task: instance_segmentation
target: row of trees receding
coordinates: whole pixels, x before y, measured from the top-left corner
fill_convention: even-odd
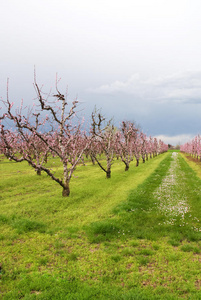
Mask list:
[[[50,96],[46,97],[42,90],[38,85],[35,79],[34,85],[37,95],[38,105],[34,106],[30,109],[25,109],[22,103],[20,107],[14,110],[13,104],[9,99],[7,92],[7,99],[2,101],[6,111],[0,115],[0,151],[8,158],[17,162],[27,161],[29,165],[33,167],[39,176],[43,171],[61,186],[63,196],[69,196],[70,192],[70,181],[78,163],[85,158],[90,158],[93,164],[97,163],[106,174],[107,179],[111,177],[111,169],[114,158],[121,159],[125,166],[125,171],[129,170],[130,163],[135,159],[137,167],[141,158],[144,163],[146,160],[166,151],[169,147],[161,141],[151,137],[148,138],[133,122],[125,121],[121,123],[120,128],[115,128],[111,121],[107,121],[102,114],[100,110],[94,110],[91,116],[89,133],[83,130],[83,122],[80,122],[77,117],[78,100],[73,101],[71,106],[68,105],[66,97],[59,91],[56,83],[56,93],[50,100]],[[47,160],[51,157],[59,157],[63,167],[63,174],[62,179],[56,175],[52,168],[46,166]]]
[[[186,143],[181,146],[180,147],[180,151],[186,153],[187,153],[194,157],[195,158],[200,159],[201,161],[201,136],[199,135],[196,136],[190,141]]]

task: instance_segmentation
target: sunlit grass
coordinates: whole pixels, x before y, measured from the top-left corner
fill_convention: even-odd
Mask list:
[[[124,167],[122,161],[115,161],[112,170],[112,178],[108,180],[97,165],[94,166],[89,163],[85,166],[78,167],[70,185],[71,189],[71,194],[69,198],[63,198],[61,195],[62,190],[60,186],[49,178],[44,173],[40,176],[36,175],[34,170],[29,167],[26,163],[17,164],[14,162],[9,162],[9,168],[7,168],[7,161],[1,165],[2,173],[6,174],[0,184],[4,194],[1,210],[2,215],[6,211],[6,215],[15,214],[23,216],[33,217],[37,219],[47,221],[51,227],[51,222],[65,226],[70,220],[70,225],[80,226],[98,219],[105,218],[105,216],[111,214],[111,209],[128,197],[130,189],[137,187],[154,169],[157,165],[164,157],[161,155],[154,160],[150,160],[146,164],[142,164],[137,168],[133,165],[128,172],[124,172]],[[10,172],[10,178],[8,175]]]
[[[179,217],[175,225],[166,224],[160,225],[163,221],[167,221],[167,217],[158,209],[157,200],[154,195],[154,191],[158,188],[167,174],[172,161],[171,153],[167,153],[142,164],[137,168],[132,163],[128,172],[124,172],[124,164],[117,160],[112,167],[112,177],[108,180],[98,166],[87,162],[86,166],[80,165],[77,169],[71,183],[71,194],[69,198],[62,198],[60,187],[44,174],[37,176],[34,171],[25,163],[18,164],[4,160],[0,162],[1,177],[0,186],[1,191],[0,208],[0,249],[1,253],[0,290],[4,294],[3,299],[133,299],[199,299],[201,282],[200,273],[201,245],[199,232],[190,227],[199,225],[197,220],[201,214],[200,196],[195,188],[201,183],[184,160],[179,155],[179,165],[182,173],[178,172],[177,177],[178,183],[183,182],[182,189],[188,199],[192,214],[187,216],[189,222],[181,228]],[[59,161],[55,160],[54,168],[58,173],[61,169]],[[181,192],[179,184],[174,193]]]

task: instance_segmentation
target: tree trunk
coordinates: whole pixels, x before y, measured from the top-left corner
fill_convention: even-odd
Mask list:
[[[41,169],[36,169],[37,175],[41,175]]]
[[[126,164],[125,169],[125,171],[128,171],[129,169],[129,164]]]
[[[93,165],[95,165],[95,160],[93,156],[91,155],[90,154],[91,160]]]
[[[111,178],[111,170],[109,170],[111,169],[107,170],[106,174],[106,178]]]
[[[68,197],[70,195],[70,191],[69,184],[67,184],[64,188],[63,186],[62,196],[64,197]]]
[[[138,167],[139,163],[139,159],[136,159],[136,167]]]
[[[82,165],[85,166],[84,158],[82,157],[81,156]]]

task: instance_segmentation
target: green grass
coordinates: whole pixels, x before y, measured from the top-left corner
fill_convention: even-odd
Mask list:
[[[198,188],[201,182],[200,181],[192,170],[181,157],[179,157],[180,165],[183,171],[177,174],[178,178],[182,183],[182,192],[191,200],[191,213],[186,214],[184,223],[179,217],[175,216],[175,223],[172,227],[172,223],[168,224],[169,216],[165,216],[164,213],[158,210],[158,204],[154,196],[155,189],[160,185],[170,166],[171,160],[172,160],[170,155],[165,159],[167,160],[161,162],[153,173],[141,184],[135,189],[131,191],[126,201],[124,201],[113,210],[115,217],[99,222],[93,223],[90,228],[90,235],[91,241],[96,242],[105,240],[110,240],[118,236],[119,239],[123,239],[128,236],[140,239],[156,240],[162,237],[169,237],[172,241],[172,243],[187,239],[193,241],[199,241],[201,238],[201,233],[199,230],[199,214],[201,211],[201,200],[200,202],[201,192],[198,193]],[[176,198],[176,193],[181,188],[181,184],[174,193]],[[184,169],[187,175],[186,178],[183,174]],[[192,229],[193,226],[197,231]],[[193,212],[194,218],[192,215]]]
[[[157,157],[136,168],[133,162],[128,172],[125,172],[123,162],[115,161],[112,167],[112,178],[108,181],[98,166],[94,166],[89,162],[84,166],[80,165],[77,169],[71,183],[71,194],[69,198],[62,198],[60,187],[44,174],[37,176],[34,171],[25,163],[16,163],[5,160],[0,160],[0,193],[0,298],[5,299],[138,299],[201,299],[200,251],[201,247],[199,224],[199,218],[201,214],[201,196],[199,188],[201,181],[180,154],[177,175],[178,184],[175,191],[171,191],[173,196],[186,194],[190,211],[185,214],[185,220],[177,215],[174,225],[168,224],[168,215],[159,210],[159,201],[154,195],[155,190],[159,187],[168,173],[172,161],[171,152]],[[56,158],[53,165],[56,172],[61,172],[61,167],[59,162]]]

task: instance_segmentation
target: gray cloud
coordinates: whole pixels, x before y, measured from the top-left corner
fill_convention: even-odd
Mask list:
[[[160,102],[175,102],[182,103],[201,104],[201,72],[185,72],[183,73],[176,73],[170,76],[163,76],[150,78],[146,78],[142,77],[138,74],[133,75],[125,81],[118,80],[113,82],[109,84],[102,85],[98,87],[94,88],[90,88],[86,91],[93,93],[98,94],[104,94],[113,95],[119,93],[127,95],[131,95],[135,98],[140,99],[145,101],[148,100]]]
[[[201,128],[200,114],[201,94],[201,42],[200,35],[201,21],[200,14],[201,0],[171,0],[167,1],[151,0],[132,1],[128,0],[121,1],[109,0],[97,1],[89,0],[83,1],[79,0],[69,1],[63,0],[57,1],[37,0],[2,1],[0,25],[1,29],[0,97],[6,98],[6,78],[10,77],[9,92],[10,99],[18,106],[22,97],[26,105],[32,105],[36,96],[32,85],[34,65],[36,65],[37,81],[39,85],[43,84],[45,92],[55,88],[55,74],[62,78],[58,89],[64,92],[69,85],[68,101],[77,96],[81,100],[86,116],[90,114],[95,105],[102,108],[104,114],[109,118],[114,116],[117,125],[123,119],[133,120],[140,124],[144,131],[152,135],[163,135],[171,137],[182,134],[198,134]]]

